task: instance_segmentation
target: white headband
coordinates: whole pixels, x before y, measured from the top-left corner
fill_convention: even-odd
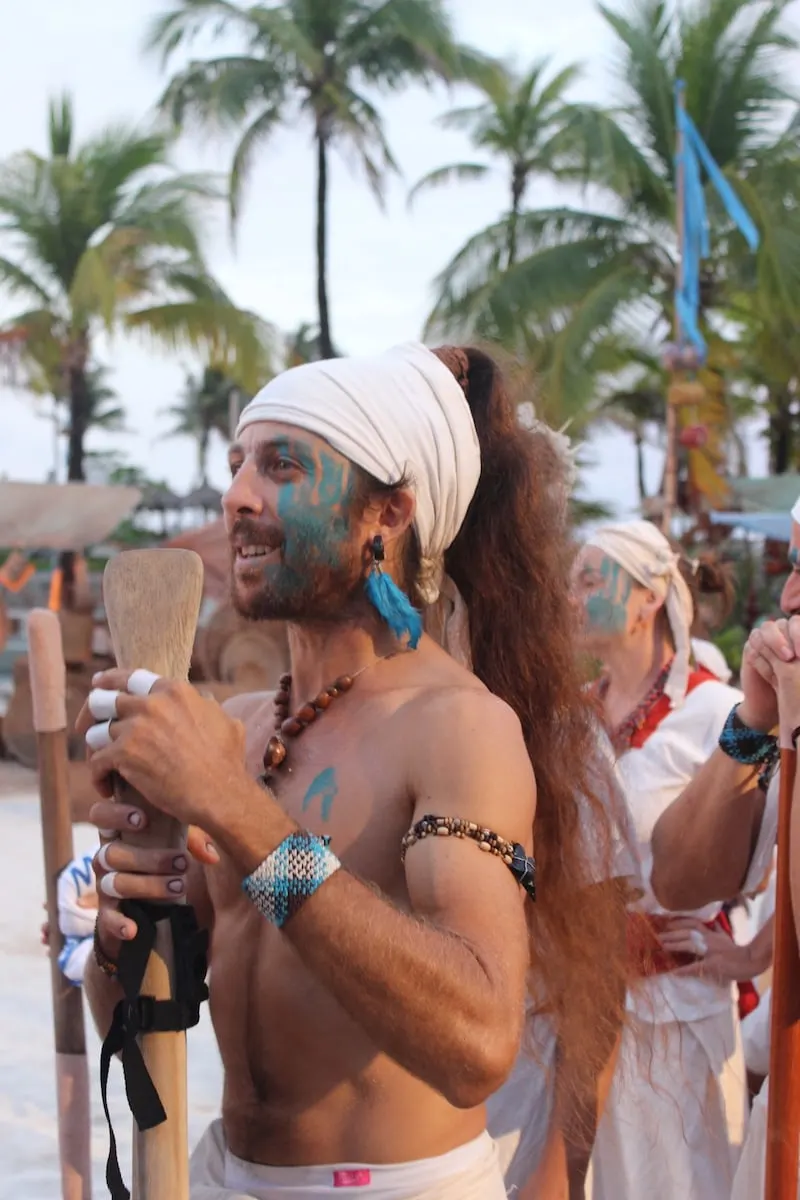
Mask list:
[[[443,556],[461,527],[480,475],[480,451],[474,423],[464,392],[449,369],[424,345],[409,342],[375,357],[334,359],[302,365],[286,371],[268,383],[242,411],[236,437],[251,423],[262,421],[284,422],[320,436],[341,454],[385,484],[408,476],[416,501],[415,524],[423,561],[421,592],[428,604],[437,600],[442,579]]]
[[[694,607],[690,591],[679,569],[679,557],[672,549],[668,541],[652,523],[645,521],[633,521],[606,525],[596,530],[586,543],[597,548],[615,561],[639,583],[652,591],[663,601],[675,645],[675,657],[664,691],[675,708],[680,707],[686,695],[690,670],[691,648],[690,632],[694,617]]]

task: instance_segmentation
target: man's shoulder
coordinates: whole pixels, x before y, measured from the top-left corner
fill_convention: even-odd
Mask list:
[[[472,675],[465,680],[453,679],[419,689],[405,708],[403,716],[404,732],[426,759],[434,754],[438,756],[456,754],[466,762],[480,755],[495,758],[509,755],[527,759],[527,751],[519,719],[511,707],[503,700],[491,692]]]

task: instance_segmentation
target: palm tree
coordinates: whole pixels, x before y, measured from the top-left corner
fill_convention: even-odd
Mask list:
[[[241,50],[187,65],[171,80],[160,105],[180,129],[190,117],[204,125],[237,130],[238,140],[231,167],[230,196],[232,221],[239,214],[243,187],[255,153],[281,123],[293,123],[299,115],[311,122],[316,152],[316,266],[320,350],[325,359],[333,354],[327,278],[328,165],[332,148],[353,151],[378,202],[383,204],[386,175],[397,170],[377,108],[369,97],[370,90],[396,91],[414,81],[429,85],[438,79],[487,78],[492,68],[486,58],[457,44],[440,0],[288,0],[284,3],[238,5],[230,0],[173,0],[173,8],[153,22],[147,41],[148,49],[161,51],[165,62],[200,31],[236,33]]]
[[[759,226],[763,241],[757,259],[744,258],[741,239],[713,197],[708,197],[716,259],[703,280],[704,322],[713,324],[730,299],[730,284],[748,271],[755,274],[777,304],[799,289],[800,251],[795,204],[785,204],[800,157],[800,134],[793,95],[784,77],[796,42],[783,23],[787,0],[699,0],[689,8],[676,8],[658,0],[636,0],[624,14],[601,6],[601,13],[616,35],[621,53],[622,104],[611,113],[585,105],[573,108],[568,134],[581,149],[587,179],[601,193],[597,212],[565,208],[523,211],[516,222],[517,261],[507,267],[503,257],[508,238],[508,216],[472,238],[439,275],[427,333],[491,337],[507,345],[550,340],[548,387],[556,396],[568,394],[576,379],[576,365],[591,363],[595,350],[610,336],[631,337],[651,352],[670,331],[676,266],[674,84],[685,80],[687,108],[717,163],[727,174]],[[590,377],[583,371],[582,390],[590,390]],[[786,104],[792,105],[791,120],[786,124]]]
[[[132,330],[172,350],[181,345],[205,350],[255,382],[266,372],[269,329],[253,315],[238,310],[207,272],[200,248],[199,208],[221,193],[210,178],[177,174],[168,164],[168,139],[161,133],[140,133],[128,128],[109,128],[78,147],[74,142],[72,101],[67,96],[49,105],[49,156],[24,151],[0,164],[0,236],[9,246],[8,256],[0,257],[0,286],[10,295],[23,297],[27,304],[8,325],[25,331],[28,366],[52,395],[69,399],[68,480],[84,479],[84,441],[92,415],[90,363],[95,340],[100,331]]]
[[[575,140],[572,134],[576,108],[566,100],[566,94],[581,74],[579,65],[569,65],[548,79],[549,59],[541,58],[522,75],[507,67],[486,88],[486,98],[481,104],[449,110],[438,120],[441,127],[465,132],[475,148],[501,163],[507,174],[509,202],[505,223],[504,269],[514,265],[517,256],[516,235],[517,222],[530,184],[537,177],[564,180],[578,177]],[[484,179],[493,171],[488,163],[471,161],[453,164],[432,170],[416,184],[409,196],[410,203],[420,191],[454,182]]]
[[[212,434],[216,432],[227,441],[230,430],[230,417],[232,402],[240,409],[243,402],[248,398],[238,384],[217,367],[206,366],[201,376],[187,374],[180,402],[169,407],[166,411],[175,421],[167,436],[188,436],[194,439],[197,447],[197,485],[207,485],[207,459]]]

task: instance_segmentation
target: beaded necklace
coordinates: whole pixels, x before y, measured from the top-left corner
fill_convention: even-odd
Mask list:
[[[291,698],[292,675],[287,673],[280,676],[279,688],[274,697],[275,731],[268,741],[263,756],[264,773],[261,777],[261,782],[266,783],[271,775],[286,762],[288,753],[288,740],[296,739],[326,711],[334,701],[351,690],[357,678],[372,666],[407,652],[409,648],[402,648],[380,657],[351,674],[344,674],[336,678],[333,683],[322,689],[314,699],[303,704],[293,715],[288,715]]]
[[[644,725],[652,709],[662,697],[673,663],[671,659],[663,668],[647,693],[610,734],[611,742],[618,757],[630,748],[633,738]],[[598,699],[603,700],[608,690],[610,681],[607,676],[601,683],[598,689]]]

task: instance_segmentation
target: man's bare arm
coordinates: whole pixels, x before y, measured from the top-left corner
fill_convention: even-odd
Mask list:
[[[419,842],[407,851],[406,876],[412,912],[401,911],[383,895],[343,869],[334,873],[283,928],[304,961],[381,1050],[460,1108],[479,1105],[501,1084],[511,1068],[521,1039],[528,952],[525,895],[504,863],[469,840],[438,837]],[[427,813],[467,818],[529,848],[535,804],[535,781],[517,719],[505,705],[483,692],[451,695],[415,727],[413,792],[418,798],[414,820]],[[263,805],[258,810],[248,805],[240,822],[212,832],[244,872],[250,872],[291,830],[291,824],[275,805]]]
[[[763,792],[756,785],[756,773],[753,767],[737,763],[717,749],[679,797],[657,820],[653,833],[651,886],[658,900],[664,907],[676,910],[694,910],[714,901],[731,899],[741,891],[758,837],[765,799]]]

